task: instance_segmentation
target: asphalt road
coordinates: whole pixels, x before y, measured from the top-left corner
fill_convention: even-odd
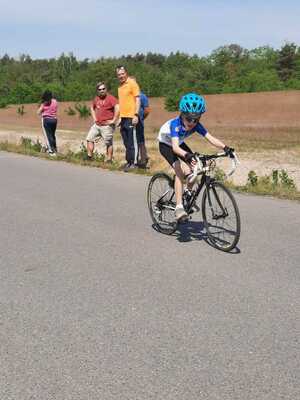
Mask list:
[[[104,400],[108,399],[133,400],[199,400],[300,399],[299,366],[300,299],[299,292],[300,251],[299,244],[300,204],[292,202],[260,197],[236,195],[242,217],[242,233],[237,254],[228,254],[215,250],[205,242],[200,220],[189,223],[182,231],[172,236],[165,236],[152,229],[146,205],[146,189],[149,178],[131,174],[115,173],[0,152],[0,400]]]

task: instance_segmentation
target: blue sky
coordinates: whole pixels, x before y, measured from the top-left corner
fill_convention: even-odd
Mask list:
[[[0,56],[6,53],[15,57],[23,53],[28,54],[33,58],[45,58],[56,57],[63,53],[73,52],[76,57],[93,59],[104,56],[119,56],[123,54],[145,53],[149,51],[167,54],[177,50],[191,54],[207,55],[219,46],[235,43],[249,49],[266,45],[279,49],[286,40],[300,45],[300,1],[290,0],[281,1],[271,0],[262,4],[257,0],[250,1],[248,5],[236,0],[210,0],[206,1],[186,0],[179,1],[159,0],[140,1],[134,0],[121,1],[117,0],[51,0],[47,1],[35,0],[19,0],[15,2],[7,0],[0,0]]]

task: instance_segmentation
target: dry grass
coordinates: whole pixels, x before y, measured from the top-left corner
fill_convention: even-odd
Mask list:
[[[255,158],[268,157],[273,157],[275,159],[285,150],[284,156],[287,157],[286,162],[295,162],[300,161],[300,127],[291,127],[287,128],[275,127],[263,127],[259,129],[252,127],[221,127],[217,126],[210,129],[211,133],[223,141],[236,149],[239,154],[242,154],[243,158],[251,158],[255,153]],[[165,163],[160,155],[158,151],[157,137],[157,133],[154,134],[146,130],[147,143],[147,147],[151,160],[151,165],[155,171],[165,167]],[[187,144],[195,151],[202,153],[208,153],[217,151],[204,139],[195,135],[187,140]]]
[[[243,161],[244,173],[244,179],[250,169],[255,169],[259,166],[258,174],[265,173],[263,165],[268,163],[268,172],[274,167],[285,168],[285,163],[291,164],[289,171],[300,181],[300,116],[299,112],[300,98],[300,91],[276,92],[241,94],[211,95],[206,96],[208,111],[203,117],[203,123],[211,133],[236,149]],[[18,106],[10,106],[6,109],[0,109],[0,141],[7,140],[17,142],[23,136],[43,140],[40,124],[40,119],[36,114],[37,104],[24,105],[25,112],[23,116],[18,115],[17,110]],[[77,116],[68,116],[65,111],[70,106],[74,107],[74,103],[59,103],[59,120],[57,134],[59,149],[64,152],[70,149],[76,152],[85,138],[91,123],[91,118],[82,119]],[[150,159],[151,172],[162,170],[169,170],[168,166],[159,153],[156,139],[160,125],[178,114],[164,111],[164,100],[160,98],[150,99],[151,112],[145,123],[147,146]],[[193,137],[188,142],[192,149],[199,152],[212,152],[216,151],[206,141],[198,137]],[[116,132],[114,144],[115,152],[115,158],[119,163],[124,162],[124,148],[119,132]],[[104,151],[97,145],[98,152]],[[85,102],[88,106],[90,102]],[[254,160],[258,162],[253,164]]]

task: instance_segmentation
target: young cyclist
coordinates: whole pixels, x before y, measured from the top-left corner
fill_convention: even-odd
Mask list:
[[[195,93],[188,93],[181,97],[179,104],[179,108],[180,114],[177,118],[167,121],[161,128],[158,136],[160,153],[172,167],[175,172],[175,187],[176,203],[175,216],[178,221],[186,218],[187,214],[183,206],[182,197],[183,191],[183,187],[186,176],[192,172],[193,162],[193,151],[185,144],[184,140],[195,132],[204,137],[213,145],[220,149],[224,150],[227,154],[231,154],[235,150],[225,145],[223,142],[211,135],[199,121],[202,115],[206,110],[205,100],[202,96]],[[191,191],[193,184],[188,183],[187,188]],[[182,164],[180,160],[184,162]]]

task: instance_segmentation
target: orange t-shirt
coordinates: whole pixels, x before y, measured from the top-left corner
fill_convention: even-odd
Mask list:
[[[123,118],[133,118],[135,114],[136,110],[136,99],[140,94],[140,89],[138,85],[134,79],[128,78],[125,83],[124,83],[118,88],[118,92],[120,112],[120,117]]]

